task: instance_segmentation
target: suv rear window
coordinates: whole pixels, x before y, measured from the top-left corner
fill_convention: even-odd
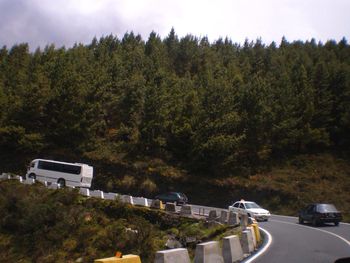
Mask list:
[[[317,212],[338,212],[334,205],[330,204],[321,204],[316,206],[318,207],[316,208]]]

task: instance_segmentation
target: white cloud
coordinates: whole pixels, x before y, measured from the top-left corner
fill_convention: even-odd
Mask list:
[[[280,41],[283,35],[290,41],[297,40],[307,40],[313,38],[323,41],[330,39],[339,40],[343,37],[349,38],[350,34],[348,10],[350,10],[350,1],[346,0],[231,0],[131,0],[56,0],[0,0],[0,45],[11,45],[21,42],[28,42],[32,48],[39,45],[43,46],[50,43],[55,43],[57,47],[63,45],[70,46],[76,42],[89,43],[95,35],[98,38],[104,35],[114,34],[120,38],[127,32],[140,33],[146,41],[152,30],[164,37],[169,33],[171,28],[175,27],[175,32],[181,37],[187,34],[198,36],[208,36],[211,41],[227,36],[235,42],[242,42],[247,38],[251,40],[261,37],[264,42]]]

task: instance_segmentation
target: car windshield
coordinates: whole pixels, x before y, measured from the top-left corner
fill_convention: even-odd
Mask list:
[[[262,208],[260,206],[253,202],[251,203],[245,203],[246,209]]]
[[[321,205],[317,205],[317,212],[338,212],[338,211],[333,204],[319,204]]]

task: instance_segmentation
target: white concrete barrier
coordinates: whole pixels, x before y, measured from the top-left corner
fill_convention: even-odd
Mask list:
[[[35,183],[35,179],[31,178],[26,178],[26,180],[23,180],[24,185],[25,184],[29,184],[30,185]]]
[[[149,207],[149,203],[147,198],[139,197],[133,197],[134,206],[135,205],[144,206]]]
[[[103,191],[99,190],[95,190],[91,191],[90,189],[90,196],[92,197],[101,198],[101,192]]]
[[[193,215],[192,206],[190,205],[184,205],[181,207],[180,214],[181,215]]]
[[[225,263],[231,263],[239,261],[243,259],[243,252],[239,238],[237,235],[230,235],[232,236],[224,237],[223,240],[223,244],[222,251],[224,262]]]
[[[209,221],[213,221],[217,219],[218,218],[217,213],[217,211],[215,210],[210,210],[209,212],[208,219]]]
[[[133,197],[129,195],[123,195],[121,198],[122,202],[133,205],[134,204]]]
[[[6,173],[2,173],[0,176],[0,180],[3,180],[8,179],[7,174]]]
[[[246,230],[251,231],[253,240],[254,248],[258,247],[257,246],[257,243],[255,231],[253,227],[247,227]]]
[[[157,199],[153,199],[155,200],[152,200],[150,207],[154,209],[164,209],[164,205],[163,202]]]
[[[254,251],[254,245],[253,241],[252,232],[249,230],[244,230],[243,232],[242,230],[241,244],[243,252],[243,253],[248,254],[249,254]]]
[[[228,221],[228,212],[226,211],[221,211],[220,218],[220,223],[226,224]]]
[[[100,190],[92,190],[94,191],[90,191],[90,196],[98,198],[104,199],[104,192]]]
[[[111,200],[116,200],[118,198],[118,194],[114,193],[104,193],[104,199]]]
[[[191,263],[187,249],[183,248],[176,248],[178,249],[173,249],[160,251],[156,252],[155,259],[154,263]]]
[[[90,190],[87,188],[80,188],[79,190],[80,194],[84,195],[85,196],[90,196]]]
[[[224,263],[223,259],[220,246],[218,241],[210,241],[212,242],[200,243],[202,244],[197,244],[196,248],[195,253],[194,263]]]
[[[239,218],[238,213],[231,211],[230,210],[228,217],[228,225],[230,225],[235,226],[240,224],[240,222]]]
[[[240,217],[240,221],[241,229],[244,230],[245,230],[248,225],[248,215],[246,214],[241,214]]]
[[[166,203],[165,207],[165,211],[172,212],[174,212],[175,214],[176,210],[176,205],[173,203]]]

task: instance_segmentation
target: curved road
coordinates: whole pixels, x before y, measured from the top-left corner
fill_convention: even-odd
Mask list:
[[[272,263],[276,262],[291,263],[299,262],[316,263],[333,263],[336,259],[344,257],[350,257],[350,224],[341,223],[337,228],[332,224],[326,224],[323,226],[316,227],[306,224],[300,225],[296,217],[289,217],[273,215],[268,222],[263,222],[259,223],[260,227],[268,231],[272,237],[271,244],[267,251],[253,261],[257,263]]]
[[[321,226],[314,227],[309,224],[298,224],[298,217],[293,217],[272,215],[268,222],[259,222],[259,227],[267,231],[271,236],[271,245],[260,256],[256,255],[252,255],[243,262],[252,263],[282,263],[332,263],[339,258],[350,257],[350,224],[340,223],[338,227],[333,224],[325,224]],[[210,210],[217,210],[218,214],[221,210],[228,211],[225,209],[193,205],[191,206],[196,214],[204,213],[206,216]]]

